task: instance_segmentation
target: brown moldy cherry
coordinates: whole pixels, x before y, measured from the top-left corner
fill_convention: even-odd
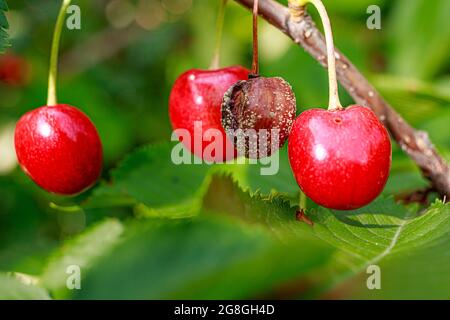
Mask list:
[[[296,100],[290,84],[280,77],[267,78],[253,75],[246,81],[239,81],[235,84],[225,93],[221,109],[222,115],[222,125],[227,133],[233,140],[237,148],[240,155],[244,155],[248,158],[258,159],[269,156],[283,146],[288,137],[296,115]],[[271,129],[278,129],[278,142],[276,136],[272,137]],[[262,131],[264,128],[266,132]]]

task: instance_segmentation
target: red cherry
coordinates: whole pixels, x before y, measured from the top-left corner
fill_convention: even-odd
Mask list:
[[[8,85],[13,86],[21,86],[26,84],[29,79],[29,75],[30,67],[26,60],[20,57],[13,54],[6,54],[0,57],[0,81]]]
[[[81,192],[95,183],[101,173],[102,163],[102,145],[96,128],[87,116],[79,110],[71,106],[59,104],[55,106],[44,106],[26,113],[17,124],[15,132],[15,147],[19,163],[24,171],[33,181],[44,189],[50,192],[65,195],[73,195]]]
[[[214,162],[221,162],[234,159],[236,155],[233,143],[227,137],[221,123],[221,106],[223,97],[226,91],[235,83],[240,80],[247,80],[250,71],[240,66],[234,66],[226,68],[214,70],[190,70],[181,75],[176,81],[172,89],[170,97],[169,106],[170,119],[174,129],[187,129],[191,136],[191,141],[183,141],[186,147],[197,156],[207,161]],[[207,155],[204,158],[204,150],[212,141],[203,141],[201,151],[194,148],[194,122],[202,121],[202,129],[203,133],[209,129],[216,129],[221,132],[223,141],[223,148],[219,154],[213,154],[212,158]]]
[[[330,111],[319,109],[312,109],[304,112],[296,119],[288,141],[288,148],[290,164],[297,182],[300,187],[307,196],[320,205],[329,208],[341,210],[349,210],[358,208],[368,204],[380,194],[388,179],[391,161],[391,143],[386,129],[370,109],[359,106],[352,106],[347,108]]]

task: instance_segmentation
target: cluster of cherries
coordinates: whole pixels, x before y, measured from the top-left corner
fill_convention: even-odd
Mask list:
[[[239,152],[227,152],[228,148],[237,149],[235,135],[232,140],[230,132],[251,129],[265,132],[267,141],[271,142],[273,128],[278,132],[277,143],[263,153],[259,149],[259,145],[244,144],[243,156],[257,158],[269,156],[283,146],[287,139],[290,164],[297,182],[303,192],[315,202],[325,207],[342,210],[354,209],[368,204],[380,194],[388,178],[391,160],[391,145],[387,131],[369,108],[354,105],[344,109],[339,102],[335,65],[335,55],[330,23],[325,8],[320,0],[290,0],[296,4],[304,6],[309,2],[316,6],[323,21],[326,36],[330,85],[330,104],[328,109],[310,109],[296,118],[296,100],[291,86],[280,77],[268,78],[259,75],[257,33],[258,0],[254,0],[253,16],[254,58],[252,72],[240,66],[219,69],[217,54],[211,70],[190,70],[181,75],[176,81],[171,92],[169,104],[170,118],[174,129],[186,129],[194,136],[194,123],[200,120],[204,129],[218,129],[223,137],[223,151],[208,161],[223,162],[239,156]],[[57,194],[70,195],[80,193],[94,183],[100,175],[102,164],[102,146],[96,128],[86,115],[72,106],[56,103],[56,76],[58,47],[64,14],[71,0],[64,0],[57,23],[53,43],[50,72],[48,102],[46,106],[30,111],[21,118],[16,127],[15,144],[18,160],[23,170],[40,186],[46,190]],[[204,142],[200,151],[194,149],[193,143],[185,143],[187,148],[201,158],[208,143]],[[222,14],[226,0],[222,0]],[[217,24],[222,28],[223,21]]]
[[[287,139],[290,165],[296,180],[302,191],[315,202],[325,207],[341,210],[349,210],[359,208],[373,201],[381,192],[388,179],[391,161],[391,146],[389,136],[386,129],[371,110],[366,107],[354,105],[344,109],[339,101],[335,64],[335,53],[330,23],[325,8],[320,0],[291,0],[295,6],[303,6],[310,2],[316,6],[323,22],[326,36],[330,85],[330,104],[328,110],[320,109],[311,109],[302,113],[296,118],[296,101],[290,85],[281,78],[266,78],[258,75],[257,27],[258,0],[255,0],[253,13],[254,47],[254,56],[252,72],[241,66],[210,70],[189,70],[177,79],[172,90],[169,103],[170,118],[174,129],[184,128],[194,135],[194,121],[201,121],[205,130],[212,128],[221,130],[224,142],[223,150],[213,161],[218,162],[230,160],[226,151],[231,145],[238,149],[236,136],[231,134],[239,130],[252,129],[267,132],[267,139],[271,139],[270,133],[272,129],[277,129],[279,133],[278,148],[282,147]],[[243,156],[261,158],[261,152],[252,152],[255,147],[247,143],[244,147]],[[187,148],[194,152],[193,143],[185,143]],[[268,156],[277,150],[272,149],[264,152],[264,156]],[[197,150],[196,156],[203,157]],[[241,155],[235,151],[234,157]],[[203,149],[209,144],[204,142]]]

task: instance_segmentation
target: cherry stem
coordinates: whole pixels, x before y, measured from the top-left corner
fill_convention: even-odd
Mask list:
[[[47,106],[53,106],[57,104],[57,92],[56,88],[57,84],[58,64],[58,59],[60,40],[66,12],[72,0],[63,0],[58,16],[54,31],[51,50],[50,64],[49,73],[48,85]]]
[[[339,98],[337,77],[336,68],[336,60],[332,29],[331,24],[326,8],[321,0],[288,0],[296,5],[305,6],[308,2],[314,5],[319,13],[324,29],[325,36],[326,40],[328,64],[329,82],[329,105],[328,110],[337,110],[343,108]]]
[[[223,29],[225,17],[225,11],[226,5],[228,0],[221,0],[217,19],[216,34],[216,40],[214,52],[212,62],[211,60],[210,69],[213,70],[218,69],[220,66],[220,56],[222,41],[223,33]]]
[[[300,210],[306,210],[307,208],[307,198],[305,194],[302,190],[298,191],[300,192],[299,197],[299,206]]]
[[[259,74],[259,64],[258,35],[258,14],[259,2],[258,0],[254,0],[253,9],[253,55],[252,72],[252,76],[258,76]]]

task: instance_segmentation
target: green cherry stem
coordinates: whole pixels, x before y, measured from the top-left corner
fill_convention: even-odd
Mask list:
[[[289,0],[293,5],[298,6],[305,6],[309,3],[315,6],[319,14],[323,24],[326,41],[327,50],[329,82],[329,105],[328,110],[337,110],[343,108],[339,98],[337,77],[336,68],[336,61],[335,50],[332,31],[331,23],[326,9],[324,5],[321,0]]]
[[[299,198],[299,207],[301,210],[305,210],[306,212],[307,206],[307,198],[303,191],[300,190],[299,193],[300,191]]]
[[[211,70],[219,69],[220,65],[220,56],[222,41],[225,16],[225,11],[226,5],[228,0],[221,0],[220,3],[219,11],[217,19],[216,34],[216,40],[214,52],[212,61],[210,67]]]
[[[253,53],[252,72],[252,76],[258,76],[259,74],[259,56],[258,35],[258,16],[259,2],[258,0],[254,0],[253,7]]]
[[[72,0],[63,0],[58,16],[54,31],[51,50],[50,64],[49,73],[48,85],[47,106],[53,106],[57,104],[57,93],[56,88],[57,84],[58,64],[58,59],[60,40],[66,12]]]

